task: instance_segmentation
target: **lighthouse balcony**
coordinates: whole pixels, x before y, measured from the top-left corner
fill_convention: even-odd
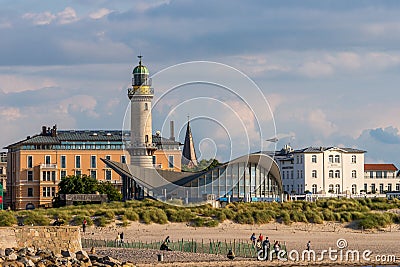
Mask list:
[[[131,98],[136,95],[154,95],[154,88],[153,88],[146,86],[142,86],[138,88],[129,88],[128,91],[128,97]]]

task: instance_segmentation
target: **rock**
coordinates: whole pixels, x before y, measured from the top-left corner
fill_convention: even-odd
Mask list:
[[[99,261],[100,257],[98,255],[94,254],[90,254],[88,255],[91,261]]]
[[[122,265],[122,267],[136,267],[136,265],[130,262],[123,262]]]
[[[95,247],[91,247],[90,253],[92,254],[96,254],[96,252]]]
[[[19,260],[17,261],[23,264],[23,266],[28,267],[35,267],[35,265],[32,260],[26,258],[22,258]]]
[[[61,250],[61,255],[64,257],[75,259],[76,258],[76,254],[68,250]]]
[[[104,256],[104,257],[98,260],[100,261],[98,262],[103,263],[110,266],[119,266],[123,264],[119,261],[115,259],[108,256]]]
[[[76,258],[81,261],[85,261],[85,262],[90,260],[88,255],[86,251],[79,251],[77,252],[76,253]]]
[[[0,257],[2,257],[6,256],[5,251],[4,249],[0,249]]]
[[[21,257],[25,257],[28,251],[27,248],[22,248],[18,250],[17,254]]]
[[[52,251],[47,249],[43,250],[41,250],[39,249],[36,253],[36,254],[34,255],[39,256],[42,258],[49,258],[54,256],[54,255]]]
[[[11,248],[6,248],[5,251],[5,256],[9,256],[10,254],[14,252],[15,251]]]
[[[18,259],[18,255],[15,253],[13,252],[7,256],[8,260],[13,261],[14,261]]]
[[[27,256],[28,259],[32,260],[32,262],[36,263],[42,259],[41,257],[37,256]]]

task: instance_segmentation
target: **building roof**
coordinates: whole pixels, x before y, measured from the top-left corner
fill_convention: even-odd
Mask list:
[[[331,147],[309,147],[305,148],[292,151],[295,153],[320,153],[329,150],[341,150],[342,152],[349,153],[365,153],[366,151],[353,148],[349,148]]]
[[[130,135],[130,131],[112,130],[60,130],[62,131],[57,130],[53,135],[49,133],[42,133],[30,136],[22,140],[7,146],[5,149],[17,147],[24,145],[55,145],[68,142],[86,142],[107,141],[122,142],[123,139],[129,139]],[[182,144],[180,142],[165,138],[157,135],[152,135],[153,141],[156,145],[176,145],[180,146]]]
[[[367,171],[396,171],[398,170],[396,166],[393,164],[364,164],[364,170]]]
[[[194,144],[189,121],[188,120],[187,126],[184,144],[182,158],[182,164],[190,166],[197,166],[198,164]]]

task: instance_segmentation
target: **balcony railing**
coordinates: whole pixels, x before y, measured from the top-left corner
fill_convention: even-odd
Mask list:
[[[40,164],[40,168],[44,169],[42,168],[51,169],[55,169],[57,168],[57,164]]]

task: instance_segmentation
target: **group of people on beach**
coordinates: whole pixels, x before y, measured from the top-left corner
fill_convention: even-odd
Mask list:
[[[272,248],[277,257],[279,252],[281,250],[281,246],[280,242],[276,240],[273,244],[271,249],[271,243],[268,237],[264,237],[261,232],[257,239],[255,232],[253,233],[250,238],[250,239],[253,244],[253,245],[258,251],[263,250],[264,250],[264,253],[268,253],[268,255]]]
[[[120,245],[124,244],[124,234],[123,232],[119,233],[119,232],[117,233],[116,242],[117,246],[122,246]]]

